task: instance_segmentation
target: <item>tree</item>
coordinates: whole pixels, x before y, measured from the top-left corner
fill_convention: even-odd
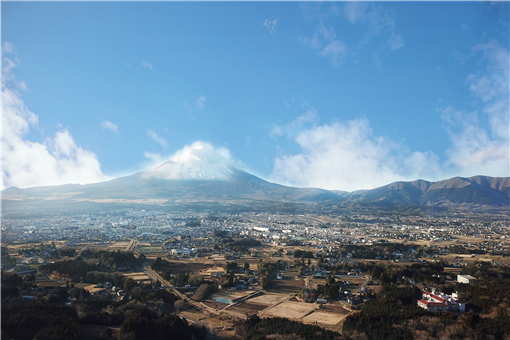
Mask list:
[[[245,270],[249,270],[250,268],[250,266],[248,262],[245,262],[244,264],[244,268]]]
[[[131,290],[134,286],[135,284],[133,279],[129,278],[125,280],[124,285],[124,291],[127,293],[125,294],[129,294]]]
[[[335,283],[335,278],[330,275],[326,278],[326,284],[331,285]]]

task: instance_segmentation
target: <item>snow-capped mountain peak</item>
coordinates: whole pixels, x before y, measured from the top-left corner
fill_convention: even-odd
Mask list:
[[[154,168],[142,172],[141,177],[144,178],[155,178],[173,180],[229,180],[233,175],[233,167],[214,165],[203,163],[179,163],[172,161],[168,161]]]

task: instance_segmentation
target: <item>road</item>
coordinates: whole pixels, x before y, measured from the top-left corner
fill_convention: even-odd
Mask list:
[[[157,281],[161,282],[162,287],[166,287],[170,289],[173,294],[187,301],[189,305],[192,305],[199,309],[208,313],[217,315],[219,312],[212,308],[200,302],[197,302],[189,298],[184,294],[180,292],[168,281],[163,278],[155,271],[147,266],[142,269],[148,277],[155,282]]]

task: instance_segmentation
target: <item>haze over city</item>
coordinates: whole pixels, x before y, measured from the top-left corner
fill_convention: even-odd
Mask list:
[[[396,181],[421,179],[436,181],[453,177],[483,175],[501,177],[509,176],[509,55],[508,2],[286,3],[159,3],[3,2],[2,7],[2,188],[99,182],[150,168],[170,159],[181,164],[200,163],[241,168],[264,179],[286,185],[351,191],[378,187]]]

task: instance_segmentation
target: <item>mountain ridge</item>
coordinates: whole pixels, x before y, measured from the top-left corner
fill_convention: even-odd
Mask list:
[[[8,210],[13,208],[28,209],[35,207],[44,207],[83,202],[124,204],[139,203],[160,205],[183,204],[196,204],[205,202],[221,204],[264,202],[306,202],[310,203],[333,202],[339,204],[358,204],[394,207],[411,206],[431,206],[435,207],[469,205],[503,207],[510,205],[510,177],[492,177],[479,175],[471,177],[457,177],[435,182],[420,180],[395,182],[370,190],[361,190],[349,192],[316,188],[296,188],[269,182],[238,168],[227,166],[218,166],[203,164],[184,164],[168,161],[156,167],[127,176],[117,178],[104,182],[81,185],[77,184],[28,188],[24,189],[12,187],[2,191],[2,206]]]

